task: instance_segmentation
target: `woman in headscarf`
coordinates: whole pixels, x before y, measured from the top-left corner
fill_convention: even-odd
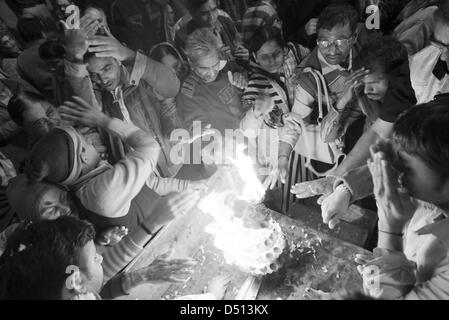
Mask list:
[[[247,135],[253,136],[258,141],[253,141],[257,146],[259,157],[258,162],[261,167],[269,170],[272,166],[276,167],[278,159],[278,133],[284,125],[284,117],[290,113],[293,105],[295,92],[294,73],[300,63],[308,54],[309,50],[299,45],[284,42],[280,29],[273,26],[263,26],[256,31],[246,45],[249,49],[251,62],[248,86],[245,90],[242,99],[247,111],[241,123],[241,127]],[[305,179],[306,173],[304,166],[300,166],[302,159],[298,155],[293,158],[294,167],[298,169],[291,171],[290,184],[281,187],[283,195],[282,209],[285,213],[288,209],[290,185]],[[266,171],[263,177],[270,173]],[[279,210],[282,208],[274,208]]]

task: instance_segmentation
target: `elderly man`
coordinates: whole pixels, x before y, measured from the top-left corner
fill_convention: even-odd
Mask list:
[[[234,134],[239,132],[240,124],[240,119],[244,110],[241,102],[242,90],[246,85],[246,81],[239,72],[232,74],[231,70],[235,66],[221,58],[219,41],[208,27],[197,30],[190,35],[186,44],[186,53],[191,63],[192,71],[184,83],[177,98],[177,107],[182,118],[186,129],[195,133],[194,123],[199,120],[202,129],[209,125],[215,130],[214,143],[224,142],[224,140],[217,141],[218,137],[226,137],[226,132]],[[201,157],[204,161],[204,152]],[[194,157],[199,156],[194,153]]]
[[[182,86],[181,91],[177,99],[178,110],[183,118],[186,128],[191,129],[194,121],[200,121],[204,124],[211,124],[213,128],[224,134],[226,129],[235,129],[239,128],[240,120],[243,110],[241,102],[242,91],[236,87],[230,72],[231,65],[221,58],[219,46],[219,41],[211,31],[205,27],[197,30],[188,37],[186,45],[186,53],[191,63],[192,69],[191,73]]]

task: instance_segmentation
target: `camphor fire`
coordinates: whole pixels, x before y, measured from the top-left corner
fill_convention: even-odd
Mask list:
[[[231,166],[221,166],[217,172],[210,180],[211,191],[200,203],[198,207],[204,212],[210,215],[214,218],[213,222],[205,228],[205,231],[213,235],[215,246],[223,251],[226,262],[237,266],[246,272],[255,276],[273,273],[279,269],[277,262],[285,247],[286,243],[280,225],[272,220],[267,220],[262,214],[258,213],[258,208],[265,195],[265,191],[255,172],[251,158],[245,155],[244,146],[237,146],[235,158],[230,160]]]

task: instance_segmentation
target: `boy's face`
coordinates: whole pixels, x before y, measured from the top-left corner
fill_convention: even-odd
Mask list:
[[[82,136],[80,136],[82,145],[81,150],[81,161],[83,164],[83,172],[84,174],[89,172],[93,170],[97,167],[101,160],[99,153],[97,151],[91,141],[86,139]]]
[[[88,61],[88,66],[87,68],[93,83],[102,89],[108,91],[113,91],[119,86],[121,78],[121,70],[119,62],[113,58],[103,58],[91,57]]]
[[[403,174],[402,179],[402,185],[407,189],[411,196],[417,199],[437,205],[447,204],[448,202],[449,181],[442,178],[440,174],[429,168],[421,158],[417,156],[409,154],[402,149],[397,149],[398,159],[398,165],[395,167]]]
[[[344,25],[338,25],[331,29],[333,30],[322,29],[318,30],[318,48],[328,64],[333,65],[338,65],[343,63],[347,61],[349,54],[354,42],[354,36],[349,24]]]
[[[367,75],[363,80],[364,88],[364,92],[367,97],[371,100],[375,100],[377,101],[381,100],[385,97],[388,87],[389,82],[385,75],[381,72],[375,72]]]
[[[103,270],[102,265],[103,257],[97,253],[95,245],[93,241],[89,241],[80,251],[79,265],[79,269],[82,275],[86,285],[88,292],[96,293],[100,293],[103,283]]]

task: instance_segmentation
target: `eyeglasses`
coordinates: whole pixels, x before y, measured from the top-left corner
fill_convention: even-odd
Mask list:
[[[355,37],[351,37],[347,39],[339,39],[331,41],[325,40],[318,40],[317,43],[318,46],[324,49],[326,49],[334,45],[339,48],[344,47],[350,46],[352,42],[354,38]]]

